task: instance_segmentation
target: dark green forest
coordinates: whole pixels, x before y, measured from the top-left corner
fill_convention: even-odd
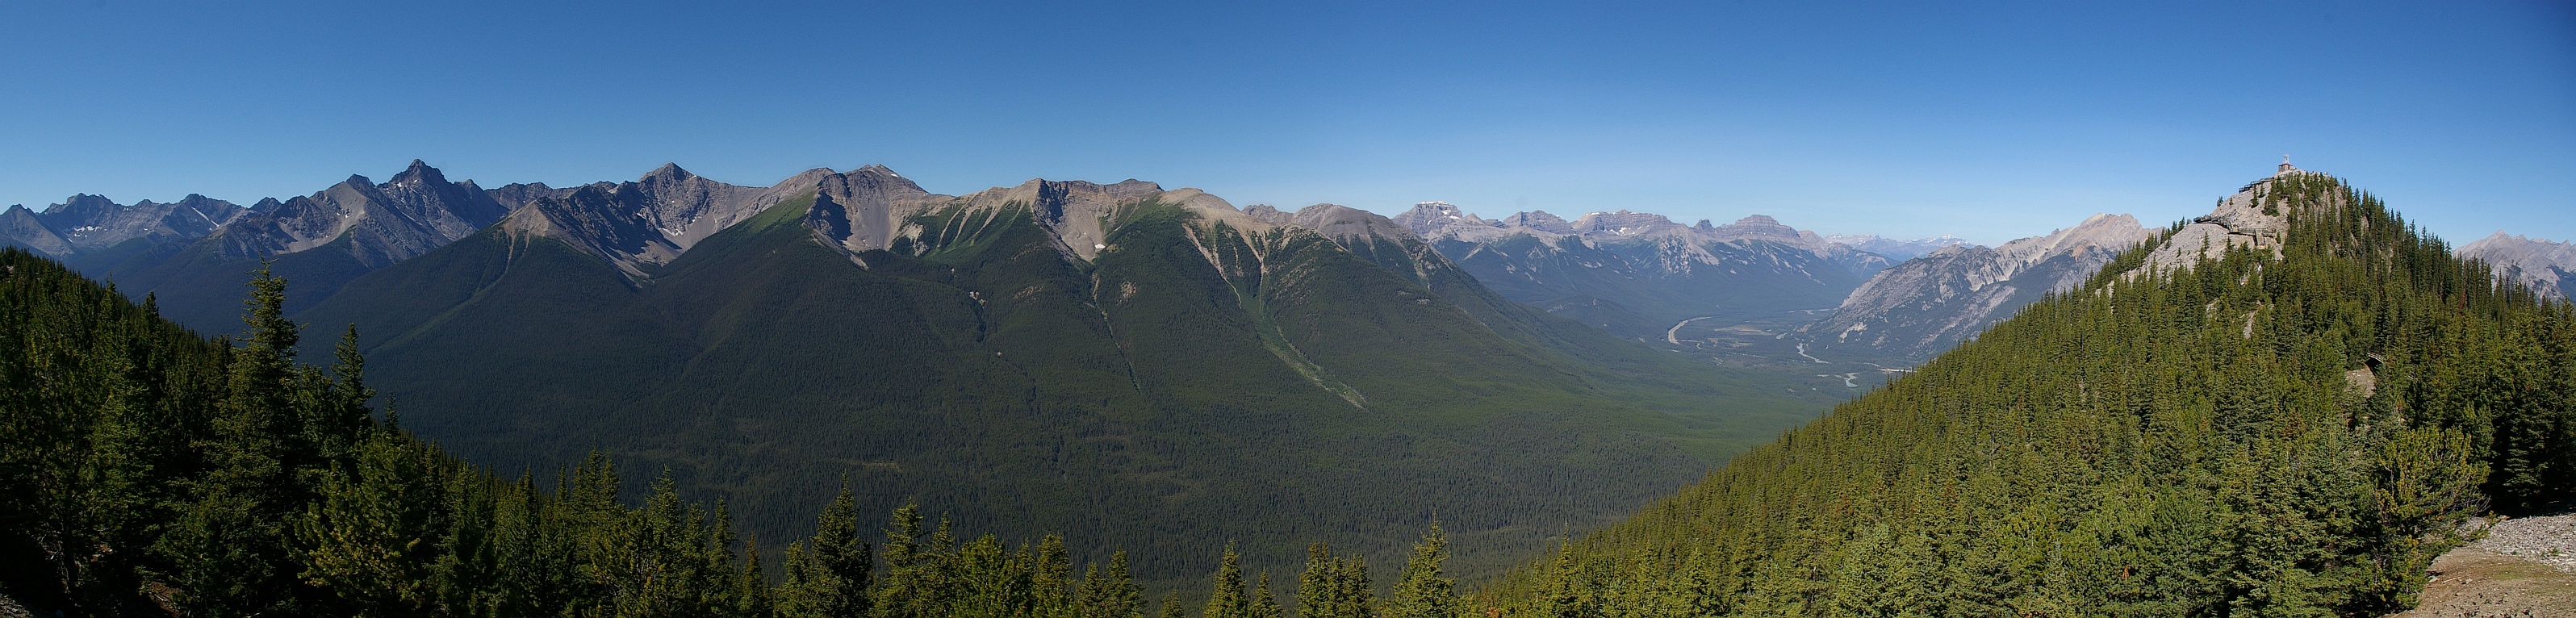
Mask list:
[[[680,257],[635,279],[557,239],[494,228],[359,278],[293,320],[330,328],[358,324],[373,386],[405,413],[406,427],[479,465],[548,470],[604,449],[638,470],[669,470],[682,495],[728,499],[744,532],[771,539],[802,535],[826,496],[846,482],[864,513],[915,503],[973,530],[1064,533],[1078,558],[1105,559],[1113,547],[1131,552],[1139,578],[1158,590],[1195,580],[1216,551],[1205,539],[1239,540],[1247,567],[1292,570],[1305,542],[1322,539],[1384,559],[1401,554],[1436,514],[1459,542],[1456,570],[1489,577],[1552,545],[1559,531],[1604,526],[1850,395],[1783,387],[1783,380],[1647,348],[1500,298],[1419,242],[1379,247],[1299,229],[1237,227],[1155,199],[1127,203],[1105,223],[1107,247],[1094,260],[1069,259],[1028,202],[943,204],[910,221],[922,231],[893,250],[844,254],[802,223],[827,200],[801,195],[713,235]],[[645,494],[645,475],[629,475],[625,497]]]
[[[2485,265],[2459,259],[2370,196],[2325,176],[2290,173],[2254,189],[2266,210],[2289,214],[2279,250],[2239,246],[2182,269],[2142,268],[2161,240],[2129,252],[2075,291],[2045,300],[1906,376],[1752,452],[1622,524],[1585,536],[1481,592],[1484,601],[1529,616],[1799,615],[1804,616],[2372,616],[2413,606],[2431,560],[2476,532],[2461,526],[2473,513],[2521,513],[2576,494],[2576,310],[2497,283]]]
[[[149,297],[139,305],[50,261],[10,248],[0,253],[5,278],[5,409],[0,471],[0,609],[47,615],[327,616],[1093,617],[1182,616],[1176,595],[1150,606],[1124,551],[1077,571],[1062,536],[1013,545],[989,534],[965,542],[947,520],[930,529],[916,506],[896,509],[879,534],[862,528],[848,489],[826,505],[809,538],[789,543],[776,561],[736,533],[727,507],[684,503],[666,475],[637,507],[620,503],[618,472],[602,454],[541,484],[530,474],[504,478],[447,454],[373,412],[352,328],[328,369],[297,363],[298,327],[283,317],[284,281],[261,273],[247,306],[248,336],[207,340],[158,317]],[[1315,543],[1295,585],[1303,616],[1452,615],[1464,602],[1442,571],[1446,540],[1435,525],[1393,582],[1391,597],[1376,602],[1364,560]],[[1280,618],[1287,611],[1266,572],[1248,584],[1235,551],[1227,546],[1196,615],[1214,618]]]

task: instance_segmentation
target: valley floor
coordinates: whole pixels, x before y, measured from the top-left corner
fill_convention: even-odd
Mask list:
[[[2576,615],[2576,513],[2516,519],[2499,522],[2485,539],[2445,554],[2432,565],[2429,581],[2417,609],[2396,615],[2400,618],[2539,618]]]

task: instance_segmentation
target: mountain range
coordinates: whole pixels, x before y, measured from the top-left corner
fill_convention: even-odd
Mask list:
[[[1654,350],[1507,299],[1393,219],[1340,206],[1238,208],[1211,194],[1132,180],[1112,184],[1039,180],[957,196],[931,193],[883,166],[803,172],[769,187],[732,186],[667,165],[633,181],[568,187],[518,183],[488,190],[419,163],[381,184],[358,176],[311,196],[257,204],[215,229],[164,235],[143,251],[54,254],[155,303],[162,314],[213,333],[237,325],[243,281],[262,264],[289,282],[288,314],[319,329],[356,325],[371,383],[407,427],[474,461],[507,469],[561,466],[601,449],[635,470],[667,470],[685,492],[728,497],[733,515],[766,539],[804,528],[818,505],[802,499],[847,481],[865,510],[915,502],[982,530],[1062,530],[1098,548],[1126,547],[1147,579],[1196,570],[1206,538],[1238,538],[1260,564],[1287,564],[1301,539],[1325,536],[1365,552],[1394,552],[1434,518],[1476,549],[1460,554],[1461,568],[1490,573],[1561,531],[1603,523],[1843,397],[1809,376],[1730,367]],[[326,357],[325,338],[311,337],[306,357]]]
[[[1631,339],[1740,364],[1801,366],[1857,388],[1858,376],[1917,364],[2049,293],[2064,291],[2150,232],[2127,215],[2096,215],[2073,227],[1988,248],[1950,237],[1903,241],[1874,236],[1820,236],[1757,214],[1720,227],[1704,220],[1686,227],[1660,215],[1626,211],[1589,213],[1571,221],[1543,211],[1522,212],[1491,221],[1443,202],[1425,202],[1394,218],[1501,294]]]
[[[1880,272],[1851,293],[1835,311],[1820,320],[1798,327],[1812,354],[1883,361],[1892,365],[1911,365],[1978,334],[1988,326],[2049,294],[2071,289],[2129,247],[2148,238],[2153,232],[2128,215],[2099,214],[2048,235],[2014,240],[1992,248],[1961,244],[1949,245]]]
[[[173,607],[151,560],[178,560],[183,593],[239,579],[301,594],[378,596],[377,585],[438,575],[443,585],[498,586],[421,562],[423,538],[466,563],[483,529],[403,519],[435,512],[527,533],[516,513],[541,513],[560,537],[500,553],[570,541],[590,569],[624,569],[612,541],[733,569],[731,520],[766,538],[787,538],[836,485],[852,498],[825,512],[813,542],[851,552],[850,511],[919,503],[946,516],[929,552],[949,552],[951,526],[1016,535],[1069,530],[1079,557],[1133,548],[1138,572],[1166,590],[1229,542],[1218,582],[1287,565],[1301,543],[1323,539],[1381,557],[1438,521],[1405,570],[1439,562],[1444,527],[1464,548],[1451,572],[1481,578],[1552,545],[1558,550],[1480,593],[1485,606],[1567,616],[1655,607],[1753,615],[1803,607],[1850,613],[2062,613],[2079,606],[2129,613],[2382,613],[2411,604],[2425,566],[2477,508],[2530,512],[2563,500],[2575,435],[2563,405],[2576,320],[2513,271],[2462,259],[2341,180],[2284,167],[2196,219],[2153,231],[2120,214],[1994,248],[1946,247],[1896,266],[1761,218],[1684,227],[1643,213],[1596,213],[1571,223],[1527,212],[1499,225],[1429,204],[1397,219],[1326,203],[1292,212],[1134,180],[1110,184],[1040,180],[958,196],[933,194],[887,169],[812,170],[767,188],[725,185],[667,165],[633,182],[481,189],[418,164],[384,185],[358,177],[312,197],[263,202],[204,232],[213,203],[10,210],[12,242],[115,262],[164,277],[222,267],[299,268],[328,284],[294,319],[353,331],[330,371],[291,367],[294,335],[274,280],[262,279],[247,345],[179,332],[159,315],[50,262],[10,251],[12,369],[15,425],[39,429],[9,448],[11,488],[9,553],[65,564],[136,566],[106,588],[43,592]],[[1436,245],[1444,240],[1536,291],[1634,279],[1743,276],[1790,291],[1820,280],[1804,263],[1878,269],[1834,310],[1818,330],[1869,349],[1955,340],[1934,360],[1793,433],[1773,433],[1843,395],[1803,385],[1794,371],[1682,352],[1675,324],[1658,350],[1508,299]],[[956,551],[977,573],[1069,572],[1053,538],[1012,567],[989,539]],[[546,507],[535,484],[486,476],[588,459]],[[618,492],[596,452],[624,461],[631,496],[660,469],[644,509],[606,513]],[[429,445],[364,417],[370,387]],[[11,565],[8,582],[88,581],[73,571]],[[1992,315],[2021,307],[1991,329],[1903,317]],[[680,507],[676,492],[727,497],[714,518]],[[1628,522],[1562,545],[1549,537],[1624,514]],[[765,585],[755,557],[730,586],[728,596]],[[2497,263],[2548,258],[2551,242],[2494,257]],[[83,525],[59,526],[47,506],[76,506]],[[1739,453],[1672,499],[1646,502]],[[1706,302],[1644,284],[1606,289]],[[151,482],[87,488],[89,474]],[[310,569],[235,572],[241,561]]]
[[[2540,295],[2563,300],[2576,297],[2576,242],[2542,240],[2499,231],[2489,236],[2460,247],[2458,254],[2463,257],[2481,260],[2493,266],[2500,277],[2524,285]]]

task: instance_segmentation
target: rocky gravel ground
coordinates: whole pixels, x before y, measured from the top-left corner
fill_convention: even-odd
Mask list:
[[[2565,572],[2576,573],[2576,514],[2561,514],[2552,516],[2516,518],[2495,522],[2485,538],[2473,543],[2473,547],[2542,564]]]

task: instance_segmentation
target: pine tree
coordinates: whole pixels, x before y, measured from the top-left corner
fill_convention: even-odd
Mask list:
[[[1145,609],[1143,591],[1132,581],[1128,555],[1124,550],[1113,553],[1107,569],[1096,573],[1093,568],[1087,568],[1081,587],[1081,606],[1083,618],[1141,618]]]
[[[1464,613],[1464,602],[1456,594],[1453,580],[1443,577],[1442,567],[1447,557],[1446,539],[1438,524],[1434,523],[1421,542],[1415,546],[1393,591],[1394,596],[1386,609],[1388,618],[1459,618]]]
[[[285,281],[272,275],[265,265],[254,274],[245,322],[250,329],[244,346],[233,349],[224,397],[215,410],[214,435],[204,446],[212,469],[189,487],[190,499],[169,531],[160,538],[155,551],[174,566],[175,583],[184,596],[180,602],[206,617],[221,618],[298,611],[295,561],[288,555],[283,522],[302,506],[292,467],[298,415],[292,407],[296,326],[283,316]]]
[[[1270,576],[1266,571],[1258,576],[1246,615],[1250,618],[1285,618],[1284,613],[1270,585]]]
[[[1222,555],[1219,567],[1212,579],[1212,590],[1208,601],[1201,614],[1201,618],[1246,618],[1250,609],[1245,595],[1243,578],[1239,563],[1239,556],[1230,542]]]
[[[1043,537],[1034,552],[1031,579],[1033,615],[1042,618],[1071,618],[1077,614],[1080,606],[1073,590],[1071,558],[1061,535],[1049,534]]]
[[[869,591],[873,557],[871,546],[859,540],[854,498],[846,484],[817,519],[815,536],[806,544],[791,544],[785,566],[785,579],[779,595],[779,610],[783,615],[837,618],[855,618],[868,615],[872,598]]]

